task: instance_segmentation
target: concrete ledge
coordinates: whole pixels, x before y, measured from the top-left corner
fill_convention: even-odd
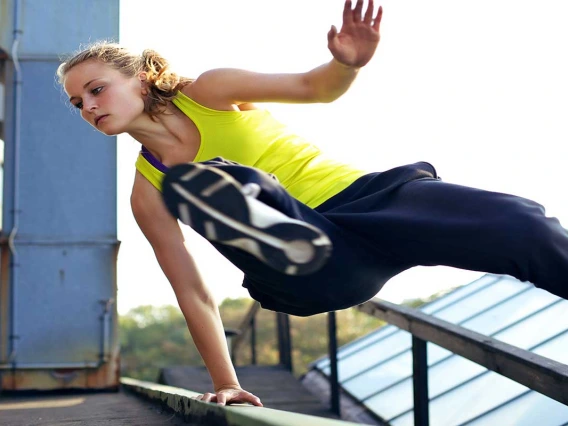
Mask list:
[[[242,404],[227,406],[219,406],[213,403],[207,403],[193,399],[198,393],[179,388],[141,381],[129,378],[121,378],[122,387],[127,390],[162,403],[189,422],[211,426],[340,426],[356,426],[357,423],[347,422],[294,413]]]

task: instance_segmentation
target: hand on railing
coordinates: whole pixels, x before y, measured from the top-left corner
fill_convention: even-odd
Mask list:
[[[237,386],[231,386],[218,389],[213,393],[206,393],[193,398],[205,402],[212,402],[221,405],[228,405],[234,403],[249,403],[256,406],[263,406],[261,400],[256,396]]]

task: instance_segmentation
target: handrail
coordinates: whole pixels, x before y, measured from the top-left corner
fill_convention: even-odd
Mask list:
[[[340,396],[337,371],[337,332],[335,311],[327,312],[328,322],[328,351],[331,362],[332,371],[330,399],[330,403],[331,411],[341,418]],[[257,314],[261,307],[259,302],[254,301],[238,327],[238,334],[232,339],[230,351],[233,363],[235,362],[235,355],[238,349],[246,337],[249,330],[251,331],[251,364],[256,365],[256,340],[255,319]],[[290,328],[290,322],[287,314],[276,312],[276,323],[279,354],[279,363],[293,373],[292,346]]]
[[[122,387],[129,391],[164,404],[171,410],[193,424],[215,425],[222,426],[334,426],[356,426],[356,423],[307,415],[260,407],[254,407],[244,404],[228,406],[220,406],[214,403],[208,403],[195,399],[199,394],[185,389],[151,383],[124,377],[120,379]]]
[[[232,353],[236,353],[236,352],[246,337],[246,333],[251,326],[251,322],[255,317],[261,306],[259,302],[253,300],[253,302],[246,315],[245,315],[238,328],[240,334],[235,337],[232,342]]]
[[[358,309],[409,332],[416,338],[434,343],[459,355],[560,402],[568,405],[568,366],[561,363],[454,324],[426,314],[419,310],[398,305],[375,298],[358,306]]]
[[[256,365],[256,327],[255,323],[257,314],[261,307],[259,302],[254,301],[241,322],[238,331],[238,335],[232,340],[230,353],[231,351],[233,363],[235,362],[235,354],[247,335],[250,328],[251,334],[251,352],[252,364]],[[276,312],[276,327],[279,356],[279,363],[284,366],[291,372],[293,372],[292,347],[289,316],[287,314]]]

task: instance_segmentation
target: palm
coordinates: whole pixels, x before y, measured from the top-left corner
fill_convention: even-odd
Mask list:
[[[372,57],[377,47],[380,40],[380,23],[382,16],[382,7],[379,7],[377,14],[373,18],[373,0],[369,0],[367,9],[363,14],[363,0],[358,0],[354,9],[351,9],[351,0],[346,0],[343,15],[343,22],[340,33],[333,26],[328,35],[328,46],[335,59],[346,65],[358,67],[366,65]]]

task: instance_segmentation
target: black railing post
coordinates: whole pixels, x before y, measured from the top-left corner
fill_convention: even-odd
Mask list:
[[[328,324],[329,346],[330,370],[330,399],[331,411],[340,417],[340,402],[338,378],[337,346],[337,337],[336,314],[334,311],[328,313]]]
[[[256,323],[255,316],[253,316],[250,321],[251,337],[251,363],[252,365],[256,365]]]
[[[240,330],[228,329],[227,328],[224,330],[230,357],[233,364],[235,364],[236,360],[235,359],[235,354],[233,348],[233,339],[240,334]]]
[[[429,406],[428,383],[427,349],[427,342],[413,335],[412,340],[413,368],[413,380],[414,402],[414,424],[417,426],[429,426]]]
[[[279,350],[279,358],[280,364],[284,366],[291,372],[293,372],[291,339],[290,330],[289,315],[282,313],[276,313],[277,323],[278,344]]]

